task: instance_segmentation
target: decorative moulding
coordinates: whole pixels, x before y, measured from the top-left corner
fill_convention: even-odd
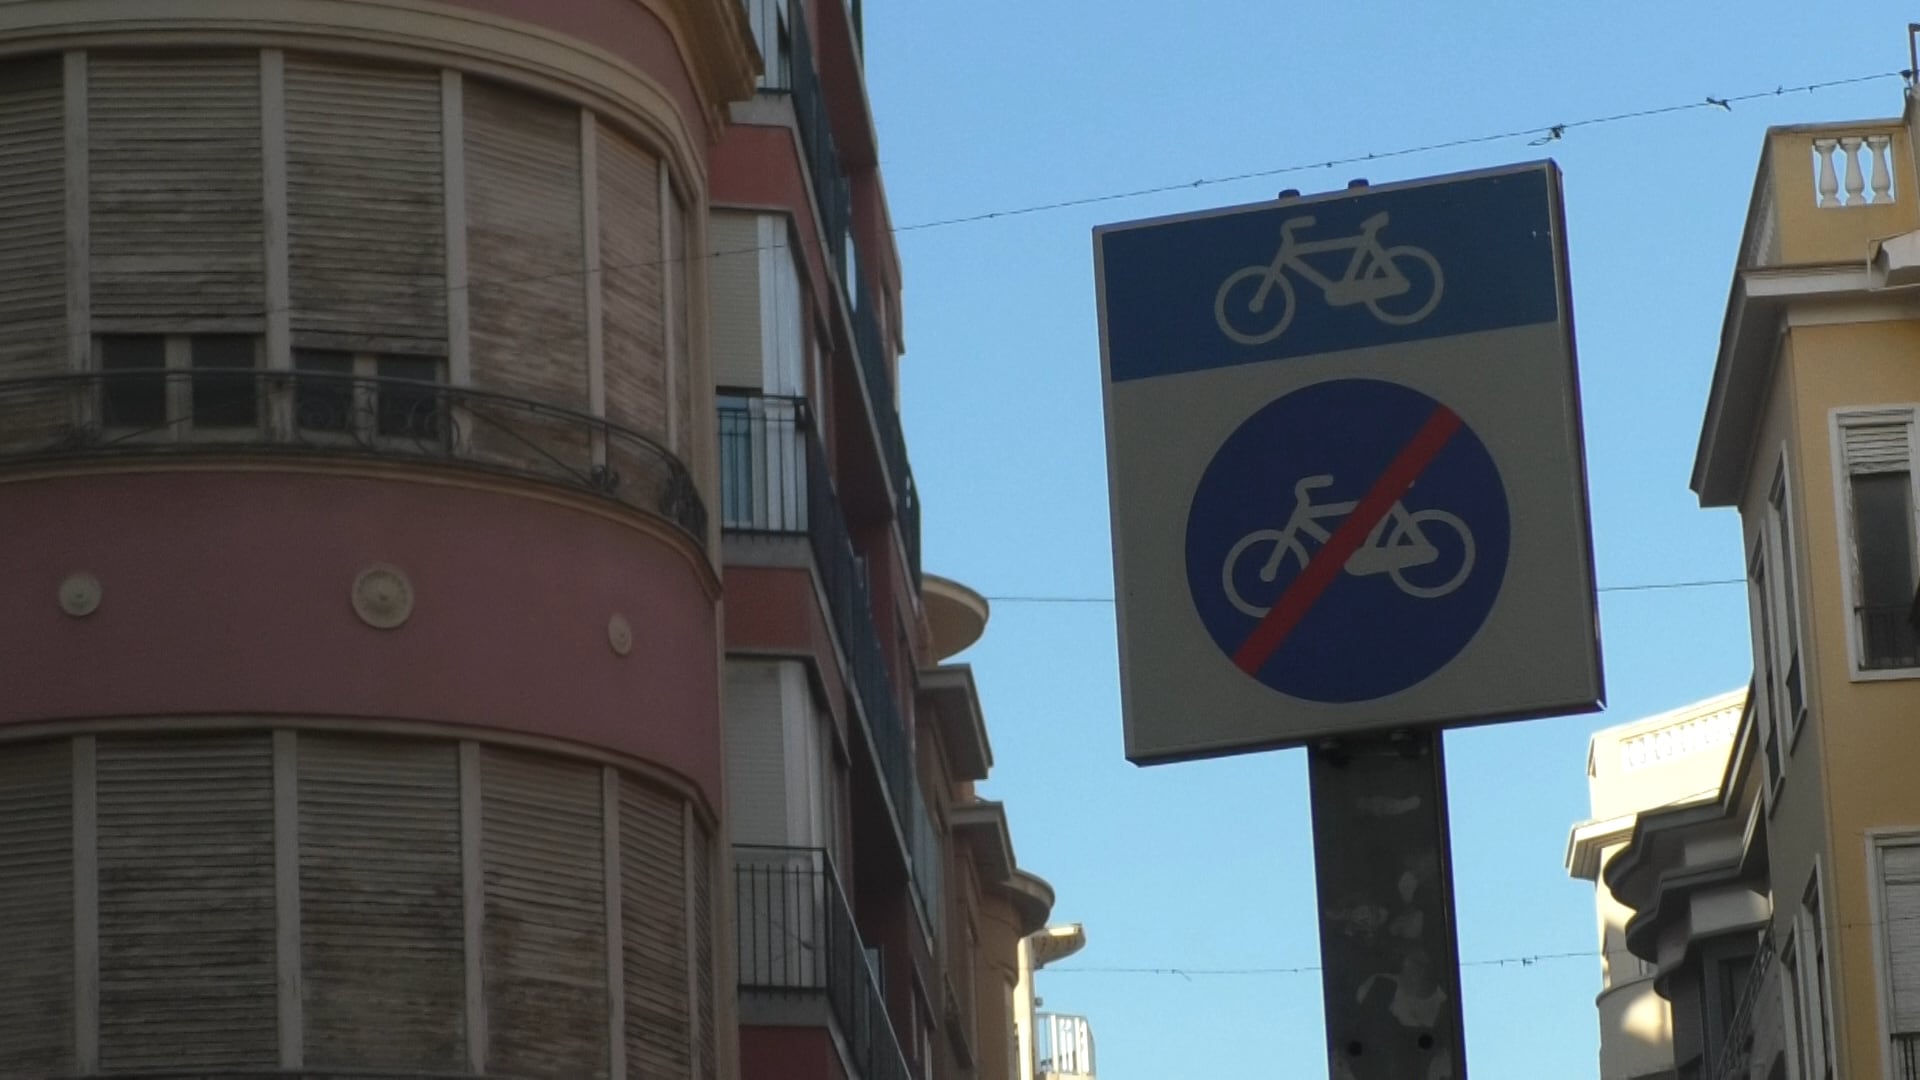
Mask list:
[[[368,625],[380,629],[396,629],[408,620],[414,607],[414,592],[407,575],[399,568],[386,564],[374,564],[363,570],[355,579],[352,590],[352,602],[355,613]]]

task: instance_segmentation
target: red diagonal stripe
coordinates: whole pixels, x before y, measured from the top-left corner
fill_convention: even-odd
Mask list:
[[[1379,522],[1428,466],[1463,423],[1457,415],[1441,404],[1433,412],[1354,509],[1271,608],[1232,657],[1235,665],[1252,676],[1268,661],[1333,581]]]

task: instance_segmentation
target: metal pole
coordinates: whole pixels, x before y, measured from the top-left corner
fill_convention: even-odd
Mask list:
[[[1324,741],[1308,750],[1327,1037],[1331,1080],[1466,1080],[1459,968],[1441,735],[1436,729]]]

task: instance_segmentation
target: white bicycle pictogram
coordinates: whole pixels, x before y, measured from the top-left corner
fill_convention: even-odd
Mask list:
[[[1456,515],[1436,508],[1409,512],[1398,499],[1347,561],[1344,570],[1355,577],[1385,573],[1400,591],[1415,598],[1432,599],[1452,593],[1466,580],[1474,565],[1475,543],[1469,527]],[[1304,477],[1295,484],[1296,504],[1284,529],[1259,529],[1241,538],[1229,551],[1222,566],[1221,582],[1228,599],[1240,612],[1254,618],[1264,617],[1271,608],[1248,601],[1236,582],[1243,558],[1269,544],[1271,551],[1257,569],[1259,582],[1272,583],[1289,557],[1304,571],[1311,557],[1307,542],[1324,545],[1332,534],[1328,524],[1351,514],[1358,501],[1313,504],[1313,493],[1334,484],[1330,473]],[[1437,526],[1455,533],[1459,565],[1439,584],[1421,585],[1405,577],[1405,571],[1434,564],[1441,559],[1441,549],[1429,540],[1427,530]]]
[[[1326,303],[1333,308],[1363,303],[1377,320],[1392,325],[1411,325],[1427,317],[1438,305],[1444,285],[1440,262],[1429,252],[1413,245],[1381,246],[1378,235],[1390,218],[1384,211],[1364,220],[1358,235],[1307,241],[1298,240],[1297,232],[1312,227],[1317,219],[1310,215],[1296,216],[1281,223],[1281,243],[1271,264],[1247,266],[1232,273],[1222,283],[1215,297],[1216,322],[1227,337],[1243,345],[1260,345],[1279,337],[1289,326],[1297,306],[1293,284],[1286,275],[1289,271],[1321,289]],[[1308,262],[1306,256],[1351,250],[1343,275],[1335,280]],[[1418,286],[1402,266],[1424,265],[1426,281]],[[1238,286],[1258,282],[1244,301],[1233,296]],[[1406,296],[1408,304],[1389,306],[1383,302]],[[1280,294],[1275,308],[1273,293]]]

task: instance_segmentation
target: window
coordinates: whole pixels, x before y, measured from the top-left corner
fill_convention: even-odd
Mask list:
[[[1911,414],[1905,411],[1839,417],[1839,446],[1845,474],[1843,516],[1850,558],[1849,577],[1854,614],[1855,664],[1859,671],[1899,670],[1920,666],[1920,653],[1909,617],[1915,594],[1914,508],[1911,465]]]
[[[1895,1058],[1903,1063],[1910,1060],[1920,1066],[1920,832],[1898,837],[1876,838],[1874,848],[1878,884],[1877,935],[1883,981],[1881,989]],[[1911,1070],[1895,1075],[1908,1076],[1920,1075],[1920,1071]]]
[[[1792,932],[1781,953],[1790,1025],[1800,1080],[1830,1080],[1834,1076],[1832,1024],[1828,998],[1828,978],[1819,873],[1816,869],[1809,883]]]
[[[100,384],[98,402],[101,423],[108,428],[133,429],[170,439],[229,430],[252,431],[261,425],[263,386],[258,377],[260,345],[257,336],[242,334],[153,335],[102,335],[96,343]]]
[[[446,400],[440,389],[444,377],[442,362],[432,358],[349,353],[340,351],[301,349],[295,351],[294,423],[302,432],[339,434],[361,438],[378,437],[409,439],[422,444],[445,444],[451,429]]]
[[[1791,749],[1791,740],[1798,735],[1806,713],[1800,643],[1801,628],[1799,615],[1798,574],[1788,486],[1788,464],[1783,454],[1770,489],[1767,519],[1767,538],[1776,569],[1773,590],[1780,618],[1772,645],[1777,657],[1776,672],[1781,680],[1779,703],[1783,706],[1783,736]]]
[[[1749,558],[1750,603],[1753,611],[1755,678],[1750,695],[1757,697],[1757,717],[1767,768],[1767,794],[1770,798],[1784,778],[1784,745],[1779,733],[1782,728],[1778,703],[1775,698],[1775,675],[1773,642],[1773,600],[1765,546],[1762,542],[1755,544]]]

